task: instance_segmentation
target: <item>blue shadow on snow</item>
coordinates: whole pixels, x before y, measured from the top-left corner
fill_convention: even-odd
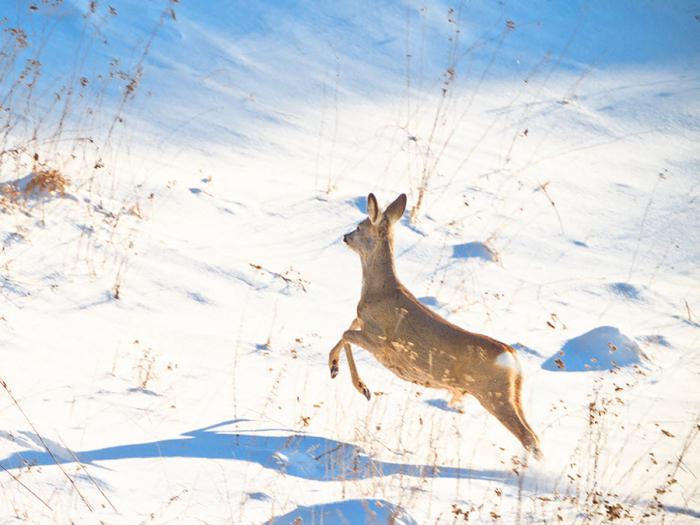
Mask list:
[[[495,254],[486,244],[479,242],[470,242],[461,244],[452,246],[453,250],[452,257],[462,259],[475,258],[490,262],[494,262],[498,260],[497,256]]]
[[[248,430],[240,432],[234,430],[216,431],[217,428],[248,421],[239,419],[226,421],[200,429],[184,433],[178,438],[74,452],[75,457],[84,464],[125,459],[190,458],[249,461],[294,477],[318,481],[355,480],[399,474],[416,477],[441,478],[465,478],[495,481],[511,484],[516,483],[516,479],[508,470],[489,470],[395,463],[376,460],[370,457],[358,446],[317,436],[295,433],[283,435],[266,435],[258,432],[289,432],[281,429]],[[46,466],[55,464],[54,458],[46,451],[27,450],[15,453],[0,461],[0,465],[9,470],[28,465]],[[74,463],[75,459],[72,454],[62,454],[58,445],[54,455],[59,463]]]
[[[428,405],[443,411],[455,413],[460,414],[461,412],[456,408],[451,407],[448,402],[442,399],[431,399],[423,401]]]
[[[617,295],[621,296],[628,299],[635,300],[640,300],[640,291],[636,287],[631,284],[623,282],[617,282],[609,285],[610,290]]]
[[[302,506],[282,516],[277,516],[266,522],[266,525],[285,525],[295,523],[301,523],[305,525],[340,524],[349,524],[384,525],[390,523],[398,525],[417,525],[416,521],[412,518],[401,508],[385,500],[371,499],[356,499],[309,506]]]

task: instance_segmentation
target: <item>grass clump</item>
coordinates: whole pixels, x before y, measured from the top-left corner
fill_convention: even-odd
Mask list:
[[[70,182],[58,169],[45,169],[32,173],[29,180],[26,185],[23,192],[25,196],[29,196],[33,194],[47,194],[52,195],[56,194],[65,195],[65,191]]]

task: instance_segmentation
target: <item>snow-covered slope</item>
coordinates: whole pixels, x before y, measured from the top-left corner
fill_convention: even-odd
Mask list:
[[[85,76],[89,81],[62,130],[63,147],[44,123],[32,148],[72,180],[64,196],[35,194],[0,203],[0,379],[0,522],[213,523],[471,523],[591,522],[694,523],[700,518],[699,378],[700,294],[700,155],[700,11],[695,3],[630,2],[479,2],[450,5],[439,2],[179,2],[124,1],[90,10],[90,2],[3,6],[7,27],[27,27],[30,53],[42,42],[43,83],[13,135],[28,138],[42,113],[57,118],[50,87]],[[369,403],[353,389],[345,361],[335,381],[328,375],[327,354],[353,318],[361,283],[360,261],[340,240],[364,216],[370,190],[385,204],[404,191],[418,212],[396,226],[397,267],[402,280],[423,302],[456,324],[514,345],[525,369],[524,410],[542,441],[545,460],[527,464],[517,441],[471,398],[460,412],[447,406],[447,393],[399,381],[363,350],[354,351],[361,376],[374,394]],[[26,177],[22,157],[3,157],[0,184]],[[139,88],[119,106],[135,74]],[[109,68],[116,72],[112,83],[97,77]],[[99,111],[86,111],[97,98]]]

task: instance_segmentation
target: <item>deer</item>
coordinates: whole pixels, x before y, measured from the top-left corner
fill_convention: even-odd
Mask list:
[[[370,390],[359,376],[352,352],[351,344],[367,350],[387,369],[403,380],[428,388],[446,389],[451,395],[450,407],[458,407],[464,395],[472,395],[518,439],[526,451],[538,459],[542,458],[539,439],[526,420],[521,401],[523,374],[515,349],[486,335],[470,332],[449,322],[420,302],[400,281],[397,275],[394,252],[394,227],[406,210],[407,197],[402,193],[381,213],[374,193],[367,196],[367,217],[351,232],[343,235],[343,241],[360,256],[362,268],[362,287],[355,318],[328,355],[331,379],[338,375],[340,354],[344,349],[353,386],[370,401]]]

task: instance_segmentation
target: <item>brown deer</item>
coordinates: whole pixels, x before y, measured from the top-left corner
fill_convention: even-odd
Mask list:
[[[521,403],[522,372],[514,349],[487,336],[467,331],[445,320],[422,304],[398,279],[394,261],[393,244],[393,226],[404,214],[407,198],[402,194],[381,213],[374,194],[369,194],[367,201],[368,218],[362,221],[354,231],[343,236],[344,242],[360,256],[363,276],[361,296],[357,308],[357,317],[328,355],[331,378],[337,377],[340,352],[345,350],[354,387],[369,400],[371,392],[359,377],[350,346],[354,344],[367,350],[383,365],[400,378],[426,387],[447,389],[452,395],[451,406],[455,405],[466,394],[471,394],[515,436],[538,459],[542,457],[538,438],[525,419]]]

